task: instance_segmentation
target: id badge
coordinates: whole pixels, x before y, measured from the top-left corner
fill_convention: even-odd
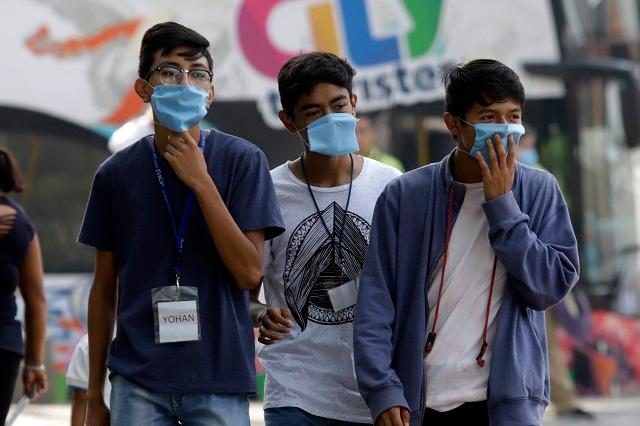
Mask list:
[[[198,297],[198,291],[197,287],[187,286],[167,286],[153,288],[151,291],[155,330],[155,343],[159,344],[164,343],[195,341],[199,341],[201,337],[200,328]]]
[[[357,303],[357,299],[359,282],[359,276],[357,279],[348,281],[340,286],[327,290],[332,306],[334,312],[338,312],[354,305]]]

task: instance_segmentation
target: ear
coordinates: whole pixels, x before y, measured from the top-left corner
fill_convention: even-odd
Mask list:
[[[151,96],[153,93],[153,89],[147,81],[139,78],[134,82],[134,88],[136,92],[140,98],[144,103],[149,103],[151,100]]]
[[[462,131],[459,120],[452,114],[446,111],[443,118],[447,128],[453,137],[453,138],[457,140]]]
[[[356,94],[355,93],[351,95],[351,99],[350,100],[353,110],[354,117],[356,114],[356,109],[357,101],[358,99]]]
[[[209,90],[209,96],[207,100],[207,110],[210,108],[212,103],[213,103],[215,96],[215,87],[212,83],[211,86]]]
[[[294,123],[292,118],[287,115],[284,110],[280,110],[278,115],[281,121],[287,130],[291,133],[297,133],[297,129]]]

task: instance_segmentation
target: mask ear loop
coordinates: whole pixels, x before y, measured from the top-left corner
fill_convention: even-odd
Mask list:
[[[306,126],[300,129],[298,129],[293,120],[289,117],[291,121],[291,123],[296,130],[295,132],[290,131],[289,129],[285,127],[285,129],[290,135],[296,134],[302,143],[306,151],[309,149],[309,145],[307,141],[306,142],[300,133],[300,132],[308,128],[308,126]]]
[[[464,149],[459,148],[457,141],[456,142],[456,146],[455,148],[459,151],[475,159],[475,157],[471,155],[468,151],[462,150]],[[458,116],[454,116],[458,119],[466,124],[475,128],[475,125],[469,122]],[[463,145],[464,147],[464,142]],[[472,146],[473,148],[473,143]]]

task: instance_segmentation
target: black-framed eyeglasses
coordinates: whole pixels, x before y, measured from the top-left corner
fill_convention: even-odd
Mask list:
[[[207,70],[201,69],[194,69],[190,70],[182,69],[169,65],[163,65],[152,69],[147,75],[146,79],[148,79],[151,74],[158,72],[160,76],[161,83],[165,85],[177,85],[181,83],[183,78],[183,73],[186,73],[190,85],[206,89],[208,89],[212,81],[213,73]]]

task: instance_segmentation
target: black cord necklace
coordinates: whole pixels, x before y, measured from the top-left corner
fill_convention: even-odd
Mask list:
[[[349,155],[351,163],[350,180],[348,192],[348,196],[338,242],[336,247],[335,239],[324,219],[318,205],[310,184],[304,161],[304,152],[300,158],[303,173],[308,190],[320,220],[332,242],[334,246],[334,257],[336,252],[340,260],[340,267],[344,270],[344,257],[342,254],[342,244],[345,226],[348,217],[347,216],[349,208],[352,190],[353,181],[354,163],[353,155],[350,153]]]

